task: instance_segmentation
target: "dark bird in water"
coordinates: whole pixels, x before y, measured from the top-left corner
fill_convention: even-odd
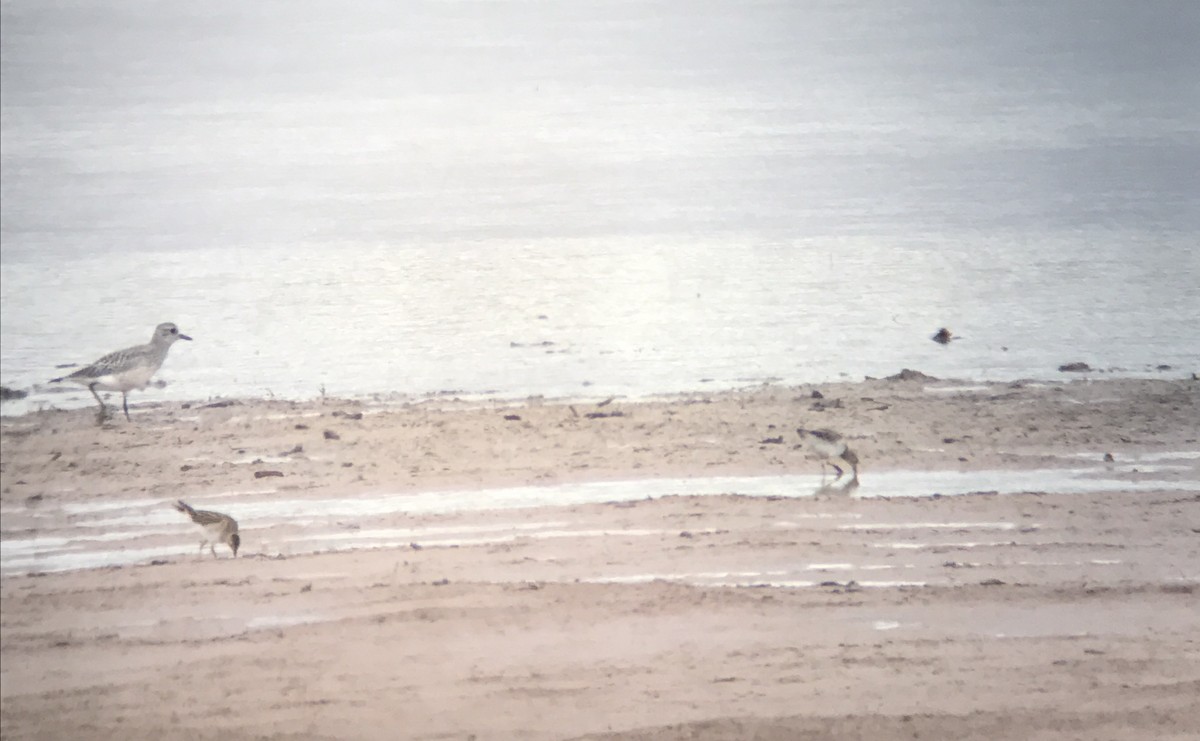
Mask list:
[[[943,345],[949,344],[952,340],[961,339],[960,337],[954,336],[948,328],[942,327],[933,335],[931,339],[936,342]]]
[[[174,505],[176,509],[185,514],[197,525],[201,532],[203,538],[200,542],[200,554],[205,544],[209,546],[213,556],[216,557],[215,544],[223,543],[229,546],[235,558],[240,545],[240,536],[238,532],[238,524],[233,518],[225,514],[211,511],[197,510],[181,500]]]
[[[841,434],[829,429],[807,430],[803,428],[797,428],[797,433],[802,440],[809,439],[812,449],[820,456],[823,476],[825,464],[827,460],[837,473],[836,478],[841,478],[845,471],[833,461],[840,459],[851,467],[853,474],[853,479],[857,481],[858,473],[857,468],[859,461],[858,457],[847,445]]]

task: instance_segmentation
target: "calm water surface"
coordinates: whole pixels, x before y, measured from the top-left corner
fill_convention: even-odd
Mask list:
[[[905,366],[967,379],[1058,378],[1057,365],[1077,359],[1124,374],[1177,376],[1200,369],[1200,51],[1200,7],[1188,2],[1026,2],[953,5],[936,2],[632,2],[589,5],[543,2],[216,2],[201,4],[46,1],[0,5],[3,71],[0,238],[0,381],[35,391],[24,408],[91,402],[41,389],[56,367],[146,340],[157,321],[175,321],[196,340],[175,347],[160,375],[169,385],[134,398],[437,392],[569,395],[636,394],[890,374]],[[944,348],[927,339],[942,324],[966,339]]]

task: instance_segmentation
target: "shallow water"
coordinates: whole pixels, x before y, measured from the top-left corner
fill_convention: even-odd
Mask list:
[[[522,539],[549,540],[662,537],[678,535],[678,529],[593,529],[578,526],[568,513],[576,505],[629,502],[668,496],[706,496],[732,494],[746,496],[832,499],[951,496],[985,492],[1000,495],[1027,492],[1078,494],[1112,491],[1196,491],[1198,487],[1195,451],[1183,451],[1177,455],[1153,454],[1157,467],[1134,461],[1141,475],[1129,481],[1126,469],[1099,465],[1025,471],[886,471],[869,474],[856,486],[809,475],[642,480],[403,494],[380,494],[341,499],[293,499],[271,490],[239,493],[236,514],[243,534],[279,526],[299,528],[297,534],[263,535],[273,552],[292,554],[381,548],[485,546],[516,542]],[[49,525],[70,516],[69,535],[38,536],[10,533],[0,543],[0,566],[5,574],[144,563],[153,558],[193,553],[191,530],[168,503],[151,498],[118,502],[73,503],[60,508],[45,502],[29,507],[8,507],[5,514],[30,516]],[[972,549],[1007,543],[995,539],[996,533],[1033,533],[1040,529],[1036,522],[945,521],[861,522],[855,512],[823,512],[812,515],[817,520],[847,520],[829,526],[845,531],[916,533],[928,539],[887,544],[894,551],[913,551],[937,547]],[[439,515],[518,510],[549,507],[547,519],[474,525],[386,527],[372,526],[372,519],[400,515]],[[146,548],[138,544],[144,539],[178,532],[186,545]],[[801,569],[835,571],[845,568],[836,564],[813,564]],[[806,530],[806,522],[780,521],[774,527]],[[1191,473],[1176,481],[1161,476],[1182,471]],[[780,586],[798,586],[803,579],[779,581]]]
[[[145,341],[154,323],[172,319],[196,339],[173,349],[159,377],[169,385],[134,395],[134,400],[462,392],[506,396],[637,395],[780,381],[801,383],[889,374],[911,366],[939,376],[986,379],[1059,378],[1058,365],[1076,360],[1120,374],[1177,376],[1200,369],[1200,194],[1198,48],[1192,35],[1200,10],[1188,4],[1026,1],[948,9],[940,2],[845,1],[686,4],[669,0],[580,6],[510,0],[475,5],[417,0],[402,5],[211,1],[201,24],[190,6],[125,0],[98,5],[50,0],[4,4],[0,246],[0,384],[35,391],[3,412],[93,403],[86,392],[44,386],[61,364],[90,362],[108,351]],[[944,348],[928,339],[943,324],[965,338]]]

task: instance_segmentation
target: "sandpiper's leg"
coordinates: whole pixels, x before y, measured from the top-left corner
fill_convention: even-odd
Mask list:
[[[95,388],[96,384],[94,383],[88,386],[89,390],[97,401],[100,407],[100,411],[98,417],[98,422],[102,423],[107,419],[108,415],[107,409],[104,403],[97,393]]]
[[[124,413],[127,419],[127,421],[131,421],[130,416],[128,411],[127,400],[127,392],[122,391],[123,399],[123,407]]]

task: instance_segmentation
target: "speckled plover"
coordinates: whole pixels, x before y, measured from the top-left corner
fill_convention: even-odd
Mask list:
[[[122,392],[124,414],[128,420],[127,392],[131,390],[145,388],[154,374],[161,366],[172,344],[177,340],[192,340],[189,336],[181,334],[174,323],[162,323],[156,327],[149,343],[120,350],[104,356],[95,362],[63,377],[52,379],[51,382],[71,381],[89,389],[100,406],[99,421],[103,422],[108,416],[108,409],[97,393],[97,389]]]
[[[229,546],[235,558],[240,545],[240,536],[238,532],[238,524],[233,518],[225,514],[211,511],[197,510],[181,500],[174,505],[177,510],[188,515],[192,521],[198,526],[203,534],[203,539],[200,543],[199,550],[201,554],[205,544],[209,545],[213,556],[216,557],[215,547],[216,543],[223,543]]]

